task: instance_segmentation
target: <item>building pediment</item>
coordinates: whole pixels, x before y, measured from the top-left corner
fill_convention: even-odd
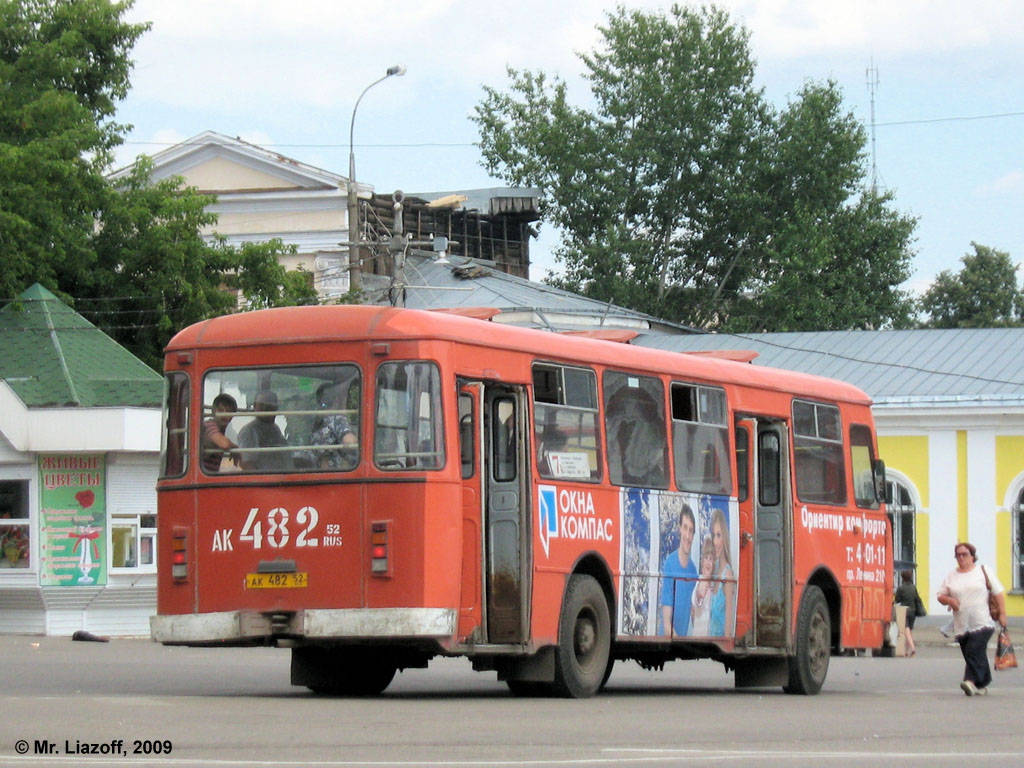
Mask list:
[[[244,141],[211,131],[207,131],[151,156],[154,164],[152,178],[158,180],[176,176],[182,177],[186,184],[203,192],[221,195],[248,194],[263,192],[304,192],[344,188],[347,181],[345,177],[295,160]],[[130,169],[123,169],[111,175],[114,180],[127,175]]]

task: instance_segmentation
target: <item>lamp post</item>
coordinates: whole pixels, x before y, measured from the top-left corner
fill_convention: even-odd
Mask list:
[[[392,76],[403,76],[407,71],[405,65],[395,65],[388,68],[385,75],[371,83],[362,91],[353,108],[350,126],[349,174],[347,196],[349,240],[349,264],[350,290],[358,290],[361,286],[360,272],[361,268],[361,251],[359,244],[361,239],[360,232],[357,195],[354,147],[354,126],[357,109],[363,97],[372,87]]]

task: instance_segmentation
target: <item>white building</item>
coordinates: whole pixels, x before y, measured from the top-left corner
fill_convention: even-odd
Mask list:
[[[158,471],[162,378],[38,284],[21,294],[20,307],[10,304],[0,311],[0,623],[0,632],[67,635],[82,629],[100,635],[146,635],[156,604],[156,480]]]

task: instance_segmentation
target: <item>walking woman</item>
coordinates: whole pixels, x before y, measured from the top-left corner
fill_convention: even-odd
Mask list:
[[[901,583],[895,592],[894,599],[896,604],[907,607],[905,629],[906,647],[905,656],[910,657],[916,655],[916,650],[912,632],[917,614],[917,606],[921,601],[913,580],[913,571],[904,569],[901,573]]]
[[[965,674],[960,686],[967,696],[985,695],[992,678],[987,655],[987,646],[994,629],[989,613],[988,594],[989,588],[996,597],[999,607],[999,624],[1005,630],[1007,621],[1004,591],[994,572],[978,564],[975,545],[961,541],[955,547],[956,568],[947,575],[937,595],[938,601],[953,611],[954,633],[960,645],[965,661]]]

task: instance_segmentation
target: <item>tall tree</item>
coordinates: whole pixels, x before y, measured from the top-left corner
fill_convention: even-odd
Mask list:
[[[910,277],[911,241],[916,221],[893,211],[891,194],[864,187],[866,130],[843,106],[841,93],[835,83],[807,83],[786,108],[772,113],[769,160],[763,167],[765,174],[759,181],[763,231],[757,237],[762,262],[723,326],[733,331],[760,330],[791,331],[912,325],[913,301],[898,286]]]
[[[941,272],[922,298],[921,304],[929,318],[923,323],[926,327],[941,328],[975,328],[1024,326],[1024,297],[1017,280],[1017,265],[1012,262],[1009,253],[972,242],[974,253],[967,253],[961,260],[963,267],[956,275],[947,269]]]
[[[15,296],[36,280],[55,288],[72,281],[92,260],[90,242],[95,216],[105,192],[104,171],[109,165],[113,148],[120,144],[123,127],[113,121],[117,102],[129,92],[130,50],[149,24],[129,24],[122,19],[132,1],[88,0],[0,0],[0,254],[5,266],[0,272],[0,298]]]
[[[714,6],[695,9],[673,6],[669,14],[619,9],[608,15],[597,51],[582,57],[593,96],[592,110],[569,105],[567,84],[540,73],[509,70],[509,90],[488,88],[474,115],[486,168],[511,183],[539,186],[545,192],[543,215],[564,234],[555,257],[565,266],[562,286],[690,324],[720,328],[881,326],[905,321],[907,298],[897,287],[909,275],[911,221],[890,212],[889,197],[857,192],[864,175],[864,129],[843,112],[836,85],[807,86],[785,111],[776,113],[755,86],[748,32]],[[819,310],[869,290],[875,295],[859,299],[854,311],[802,311],[814,306]],[[817,275],[835,273],[837,264],[843,277],[830,288],[807,282]],[[873,235],[844,240],[859,225],[865,225]],[[883,244],[884,252],[866,250]]]
[[[40,282],[63,296],[93,322],[156,368],[161,366],[161,350],[177,329],[196,321],[243,307],[279,306],[316,300],[307,273],[287,273],[277,258],[290,251],[280,241],[232,247],[203,235],[217,220],[206,208],[216,199],[182,187],[180,178],[151,182],[152,162],[143,157],[116,187],[104,176],[126,127],[113,121],[117,102],[128,94],[132,46],[150,26],[123,21],[132,0],[0,0],[0,300],[18,295],[29,283]]]

